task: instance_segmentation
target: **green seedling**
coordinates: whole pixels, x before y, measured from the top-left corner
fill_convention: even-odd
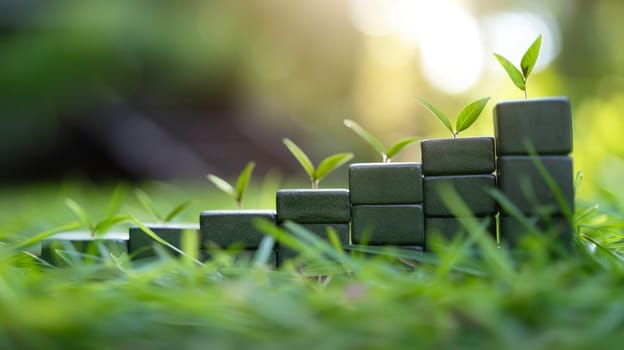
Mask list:
[[[140,189],[136,189],[134,193],[137,199],[147,212],[148,212],[158,221],[162,223],[169,223],[177,216],[188,207],[196,201],[193,200],[188,200],[181,203],[174,207],[174,208],[164,215],[155,209],[153,201],[149,195]]]
[[[74,200],[70,198],[65,198],[65,203],[72,212],[77,216],[79,220],[89,231],[92,237],[105,233],[116,225],[129,220],[128,215],[120,215],[118,214],[124,199],[126,196],[126,187],[119,184],[116,188],[109,203],[106,216],[102,219],[98,221],[94,220],[84,207]]]
[[[248,162],[247,164],[241,172],[238,177],[235,186],[233,186],[225,180],[213,174],[208,174],[207,179],[213,183],[217,188],[221,190],[235,199],[236,203],[238,209],[242,209],[242,201],[247,188],[251,179],[251,176],[255,166],[255,162]]]
[[[452,134],[455,139],[459,133],[466,130],[478,119],[489,100],[491,97],[486,97],[473,102],[464,107],[457,117],[455,129],[451,124],[448,118],[432,105],[428,102],[420,98],[417,98],[419,102],[435,116]]]
[[[391,159],[408,146],[419,140],[419,137],[410,137],[402,139],[393,144],[390,148],[386,149],[380,141],[369,132],[353,120],[347,119],[343,120],[344,125],[354,131],[359,136],[376,150],[381,155],[383,163],[390,163]]]
[[[289,138],[284,138],[282,141],[288,149],[297,160],[309,176],[313,189],[318,189],[319,182],[330,173],[353,158],[353,153],[340,153],[329,156],[322,160],[316,168],[314,166],[307,155],[293,142]]]
[[[541,45],[542,36],[541,33],[529,47],[524,54],[521,60],[519,69],[515,66],[506,58],[498,54],[494,53],[495,57],[505,70],[515,85],[524,92],[525,99],[527,96],[527,92],[526,85],[528,78],[534,67],[538,57]]]

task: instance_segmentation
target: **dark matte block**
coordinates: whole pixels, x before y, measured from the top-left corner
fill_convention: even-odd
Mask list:
[[[278,223],[288,220],[300,223],[345,223],[350,221],[350,212],[349,191],[345,189],[284,189],[277,191],[276,196],[277,219]]]
[[[424,212],[426,216],[437,217],[452,217],[454,216],[445,203],[444,198],[444,189],[451,188],[455,191],[469,208],[475,216],[488,216],[495,215],[498,211],[498,206],[493,197],[485,191],[496,189],[496,177],[492,174],[486,174],[482,175],[465,175],[443,176],[426,176],[424,179]]]
[[[438,236],[450,241],[455,239],[458,236],[466,237],[467,231],[463,222],[468,219],[464,218],[441,218],[425,217],[425,227],[426,247],[429,247],[433,237]],[[480,225],[485,225],[486,232],[496,241],[496,217],[492,216],[480,217],[476,218]]]
[[[499,222],[501,245],[512,247],[517,246],[527,235],[534,234],[542,234],[551,235],[565,247],[570,248],[573,246],[573,239],[575,232],[573,225],[564,217],[553,216],[542,219],[535,217],[531,217],[525,218],[536,228],[537,232],[533,232],[519,221],[512,217],[500,216]]]
[[[572,121],[569,100],[564,97],[534,99],[499,102],[494,109],[494,116],[495,136],[497,141],[496,148],[498,155],[526,155],[530,153],[526,145],[527,142],[531,144],[537,154],[567,154],[572,152]]]
[[[201,238],[199,232],[199,225],[195,224],[146,224],[145,226],[151,230],[157,235],[164,240],[177,248],[181,249],[181,244],[182,232],[185,230],[193,230],[197,232],[198,242],[198,247],[201,247]],[[140,258],[155,256],[154,245],[159,243],[136,226],[131,226],[129,229],[129,236],[128,249],[133,258],[139,259]],[[165,246],[163,246],[166,250],[170,250],[172,254],[177,255],[177,253]]]
[[[271,222],[275,222],[276,215],[274,211],[266,210],[209,210],[201,213],[200,218],[200,229],[204,245],[211,243],[221,247],[226,247],[235,244],[241,244],[244,249],[257,249],[265,234],[256,228],[257,220],[265,220]]]
[[[420,163],[358,163],[349,165],[349,180],[350,200],[352,204],[408,204],[421,203],[423,199],[422,186],[422,172]]]
[[[492,173],[495,169],[494,144],[494,139],[490,137],[471,137],[469,138],[437,139],[425,140],[421,142],[422,169],[425,176],[430,175],[451,175],[474,174],[481,174]]]
[[[299,224],[304,228],[314,234],[324,239],[327,239],[327,228],[329,227],[333,228],[338,236],[339,240],[343,247],[350,245],[350,228],[348,223],[325,223],[323,224]],[[278,265],[289,259],[296,257],[298,253],[295,251],[285,246],[281,245],[278,248]]]
[[[565,203],[572,214],[574,210],[573,169],[572,158],[565,156],[506,156],[498,158],[498,185],[503,194],[510,200],[523,212],[529,214],[563,214],[564,210],[557,201],[555,195],[546,179],[538,169],[537,164],[542,164],[545,171],[553,179],[554,183],[561,192]]]
[[[41,241],[41,250],[39,253],[42,259],[55,265],[66,265],[65,261],[58,255],[57,250],[79,253],[83,253],[89,255],[102,256],[107,250],[111,253],[117,255],[128,253],[128,234],[112,232],[98,235],[95,238],[89,231],[69,231],[55,234]],[[70,253],[69,259],[85,259]]]
[[[404,204],[402,205],[356,205],[352,207],[352,226],[351,235],[353,244],[386,245],[424,245],[424,218],[422,205],[410,204]]]

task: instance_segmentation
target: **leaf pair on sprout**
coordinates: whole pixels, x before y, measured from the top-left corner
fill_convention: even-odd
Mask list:
[[[232,186],[230,183],[218,176],[213,174],[208,174],[207,179],[213,183],[217,188],[234,198],[238,209],[242,209],[242,201],[245,193],[248,187],[252,174],[255,167],[255,162],[251,161],[252,162],[248,162],[239,175],[236,182],[235,186]]]
[[[374,148],[381,156],[384,163],[389,163],[393,157],[400,153],[403,149],[412,144],[420,139],[419,137],[410,137],[402,139],[393,144],[387,149],[385,147],[380,141],[369,132],[353,120],[345,119],[343,122],[345,126],[352,130],[366,142]]]
[[[533,70],[538,57],[541,45],[542,36],[540,34],[525,52],[521,60],[519,69],[515,66],[506,58],[494,52],[495,57],[508,74],[515,86],[524,92],[525,99],[527,96],[526,84],[529,76]]]
[[[454,128],[448,118],[441,112],[428,102],[421,98],[417,98],[419,102],[435,116],[451,133],[454,139],[459,133],[469,128],[479,117],[490,99],[490,97],[486,97],[475,101],[467,105],[459,114],[456,119],[456,124]]]
[[[348,152],[331,155],[322,160],[316,168],[309,158],[300,147],[297,146],[294,142],[285,137],[282,141],[288,149],[297,160],[308,175],[310,179],[313,189],[318,189],[319,182],[330,173],[353,158],[353,154]]]

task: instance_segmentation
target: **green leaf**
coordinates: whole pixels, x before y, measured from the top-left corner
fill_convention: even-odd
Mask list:
[[[144,208],[147,211],[159,221],[163,221],[163,220],[162,216],[158,213],[153,204],[153,202],[151,198],[146,193],[139,189],[137,189],[133,192],[140,203]]]
[[[207,179],[213,183],[217,188],[231,196],[235,198],[237,197],[237,193],[233,186],[223,179],[217,176],[212,174],[208,174]]]
[[[193,260],[198,266],[204,266],[199,260],[195,259],[187,254],[185,252],[166,241],[159,236],[153,231],[140,222],[138,219],[131,215],[129,215],[129,220],[133,223],[142,231],[147,235],[157,242],[171,249],[179,254],[183,256],[187,256],[188,258]]]
[[[375,149],[382,157],[387,156],[386,150],[382,143],[370,133],[354,121],[346,118],[343,122],[345,126],[351,129],[365,141]]]
[[[162,221],[167,222],[169,222],[185,209],[189,206],[195,202],[195,200],[188,200],[178,205],[167,214]]]
[[[421,98],[417,97],[418,101],[434,115],[437,119],[441,121],[448,130],[453,134],[454,134],[454,132],[451,124],[448,118],[441,112],[428,102]]]
[[[319,181],[333,171],[353,158],[353,153],[340,153],[328,157],[321,161],[318,167],[314,173],[313,180]]]
[[[469,128],[478,118],[489,101],[490,97],[488,97],[473,102],[466,106],[460,113],[457,119],[456,124],[456,134]]]
[[[494,56],[505,70],[512,81],[520,90],[525,91],[526,87],[525,86],[525,81],[521,72],[508,60],[502,56],[495,53],[494,52]]]
[[[524,76],[524,80],[526,81],[533,69],[538,57],[540,51],[542,36],[540,34],[527,50],[523,56],[521,60],[521,66],[522,72]]]
[[[306,154],[293,142],[289,138],[284,138],[282,141],[293,155],[298,161],[312,180],[315,178],[315,171],[314,167],[312,163]]]
[[[388,159],[391,159],[406,147],[412,144],[420,139],[419,137],[409,137],[400,140],[392,145],[388,151],[386,155]]]
[[[66,198],[65,203],[69,208],[90,231],[94,231],[95,225],[94,227],[93,221],[90,216],[84,208],[79,204],[75,201],[70,198]]]
[[[238,202],[242,201],[242,199],[250,181],[251,177],[253,171],[255,166],[255,162],[248,162],[247,164],[240,174],[237,180],[236,185],[236,194],[237,192],[236,201]]]
[[[116,216],[108,217],[98,222],[92,230],[94,234],[99,234],[106,233],[109,229],[117,224],[128,221],[128,216],[126,215],[118,215]]]
[[[126,185],[119,183],[115,188],[111,197],[107,210],[107,217],[113,216],[117,214],[122,206],[127,194],[127,190],[128,190]]]

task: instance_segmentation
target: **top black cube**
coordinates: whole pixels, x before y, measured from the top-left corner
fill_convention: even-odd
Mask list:
[[[498,155],[528,155],[531,147],[540,155],[555,154],[567,154],[572,152],[572,124],[569,100],[565,97],[554,97],[550,98],[533,99],[499,102],[494,109],[494,120],[496,143],[496,151]]]

